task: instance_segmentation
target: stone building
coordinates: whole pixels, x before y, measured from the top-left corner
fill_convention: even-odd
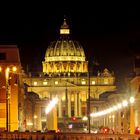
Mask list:
[[[18,114],[18,102],[19,96],[24,95],[24,92],[25,91],[21,92],[19,87],[20,85],[20,81],[19,74],[21,77],[21,65],[20,60],[19,51],[16,45],[0,45],[0,130],[4,130],[11,131],[18,130],[18,119],[19,121]],[[19,95],[18,93],[23,93]]]
[[[114,74],[107,69],[102,70],[102,71],[97,73],[97,75],[92,75],[89,71],[88,61],[86,59],[85,53],[83,48],[81,44],[77,41],[71,39],[70,34],[70,30],[67,23],[65,18],[60,30],[60,36],[58,40],[51,42],[46,51],[44,61],[42,61],[42,65],[43,69],[42,72],[37,75],[31,73],[23,78],[23,82],[27,84],[27,92],[33,92],[38,95],[40,100],[48,99],[50,100],[57,96],[58,100],[58,103],[56,107],[56,115],[54,120],[58,125],[56,126],[63,131],[67,131],[76,130],[83,131],[86,126],[87,128],[87,121],[83,121],[83,117],[87,116],[87,112],[93,112],[97,111],[97,106],[93,105],[94,106],[90,108],[86,106],[88,106],[88,99],[93,100],[99,100],[100,95],[105,92],[110,91],[114,91],[116,90]],[[44,129],[44,119],[39,117],[36,125],[37,125],[40,130]],[[40,114],[42,113],[41,108],[35,107],[34,111],[36,116],[41,116]],[[53,129],[53,126],[50,126],[51,121],[47,120],[47,114],[46,116],[46,127]],[[55,125],[57,124],[52,124]]]

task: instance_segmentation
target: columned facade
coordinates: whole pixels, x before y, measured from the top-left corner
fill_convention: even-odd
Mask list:
[[[72,128],[77,131],[82,131],[86,128],[87,122],[82,120],[87,114],[88,109],[87,104],[88,94],[93,99],[99,100],[99,96],[103,93],[107,91],[112,91],[116,90],[115,82],[115,78],[113,72],[111,72],[106,68],[99,72],[95,76],[91,75],[89,80],[88,73],[88,62],[86,59],[85,53],[83,48],[79,42],[71,39],[70,34],[70,30],[67,23],[65,18],[60,30],[60,36],[58,40],[51,42],[46,51],[44,59],[42,63],[43,68],[41,76],[35,77],[32,75],[24,77],[23,80],[28,86],[27,88],[27,92],[33,92],[39,95],[40,100],[47,98],[51,101],[51,94],[54,93],[54,97],[58,97],[57,112],[58,127],[64,131],[67,127],[68,129],[70,124],[75,127],[79,126],[80,124],[81,128]],[[91,108],[90,110],[96,111]],[[89,87],[90,89],[90,94],[89,92]],[[105,119],[104,122],[105,124]],[[70,131],[71,127],[69,130]]]

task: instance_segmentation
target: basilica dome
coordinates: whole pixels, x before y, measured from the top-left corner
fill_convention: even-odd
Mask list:
[[[69,40],[67,39],[68,40],[64,39],[59,39],[59,40],[52,42],[51,43],[46,52],[45,59],[47,61],[85,61],[85,54],[83,48],[78,41]]]
[[[77,41],[70,39],[69,34],[70,34],[70,30],[69,27],[66,22],[66,19],[64,19],[64,22],[60,29],[60,38],[56,41],[51,42],[46,51],[45,56],[45,61],[41,62],[43,63],[43,72],[48,74],[53,73],[57,74],[64,73],[83,73],[87,72],[87,62],[85,56],[84,50],[80,43]]]

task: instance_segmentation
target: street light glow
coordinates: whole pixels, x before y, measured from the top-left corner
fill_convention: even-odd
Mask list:
[[[91,113],[90,116],[93,117],[99,117],[110,113],[114,111],[116,111],[120,109],[122,109],[122,107],[127,107],[129,102],[126,100],[125,99],[122,103],[118,103],[117,105],[106,109],[95,113]],[[134,103],[135,100],[134,97],[130,97],[130,99],[129,100],[131,104]]]
[[[12,69],[13,72],[16,72],[17,71],[17,67],[15,65]]]
[[[119,110],[120,109],[122,108],[122,104],[120,103],[117,105]]]
[[[122,103],[122,104],[125,108],[128,104],[128,103],[125,99]]]
[[[130,102],[131,104],[134,103],[135,100],[134,97],[130,97]]]
[[[84,121],[88,120],[88,118],[89,117],[85,116],[81,119]]]
[[[8,66],[6,69],[6,72],[9,72],[10,70],[10,68]]]
[[[57,103],[58,102],[58,98],[53,98],[50,102],[46,108],[45,112],[46,112],[47,115],[54,107]]]

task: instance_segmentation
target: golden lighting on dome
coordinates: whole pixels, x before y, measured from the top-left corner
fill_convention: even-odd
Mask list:
[[[70,34],[70,30],[68,29],[60,29],[60,34]]]

